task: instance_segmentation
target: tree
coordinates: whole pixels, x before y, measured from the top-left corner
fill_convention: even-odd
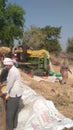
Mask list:
[[[19,6],[15,4],[6,4],[7,0],[3,0],[3,3],[1,3],[2,0],[0,2],[0,4],[2,8],[1,10],[0,8],[0,14],[2,14],[2,20],[4,20],[4,24],[2,21],[1,31],[0,32],[0,37],[2,41],[2,44],[8,46],[10,46],[12,44],[13,40],[13,38],[18,36],[21,37],[22,37],[23,33],[23,29],[25,21],[24,17],[25,13],[25,11]],[[0,21],[1,23],[1,19]]]
[[[44,41],[42,45],[40,47],[42,46],[48,50],[50,51],[48,52],[58,52],[62,50],[62,49],[59,42],[60,37],[61,27],[56,27],[46,26],[46,27],[41,29],[43,33]]]
[[[28,44],[28,46],[30,46],[35,49],[45,49],[49,51],[50,52],[57,52],[61,51],[61,47],[59,43],[60,34],[61,28],[47,26],[47,27],[42,28],[32,27],[26,30],[26,32],[24,34],[23,38],[26,44]]]
[[[44,39],[43,40],[43,35],[41,29],[34,26],[31,26],[30,28],[26,30],[23,36],[23,38],[26,44],[30,47],[34,49],[38,49],[40,45],[40,43],[42,43]]]
[[[5,9],[7,0],[0,0],[0,40],[2,40],[2,33],[3,31],[2,32],[4,25],[5,27]]]
[[[67,48],[66,51],[69,52],[73,53],[73,36],[72,38],[68,38],[67,44]]]

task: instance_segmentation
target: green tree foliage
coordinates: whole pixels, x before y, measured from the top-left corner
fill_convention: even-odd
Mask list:
[[[5,12],[6,2],[8,1],[4,0],[0,0],[0,39],[2,36],[2,32],[1,32],[5,24],[6,19],[5,18]]]
[[[1,0],[0,3],[1,8],[0,9],[0,14],[2,18],[3,19],[0,19],[1,26],[0,37],[2,41],[2,45],[10,46],[12,44],[13,40],[13,38],[19,36],[20,38],[23,34],[23,29],[25,21],[24,17],[25,13],[25,11],[19,6],[15,4],[6,4],[7,0]],[[1,2],[2,1],[4,2]]]
[[[40,47],[42,46],[48,50],[50,52],[57,52],[61,51],[62,48],[61,47],[59,41],[60,37],[61,27],[56,27],[46,26],[46,27],[41,29],[43,33],[44,41],[42,45]]]
[[[47,26],[47,27],[43,28],[31,27],[29,30],[28,28],[24,34],[23,40],[24,39],[26,44],[29,44],[27,45],[35,49],[43,49],[43,48],[49,51],[50,52],[57,52],[61,51],[61,47],[59,43],[60,34],[61,28]]]
[[[41,29],[33,26],[30,27],[30,28],[25,31],[23,38],[26,44],[30,47],[34,49],[38,49],[40,45],[40,43],[42,43],[44,39],[43,40],[43,35]]]
[[[66,51],[69,52],[73,53],[73,36],[72,38],[68,38],[67,44],[67,48]]]

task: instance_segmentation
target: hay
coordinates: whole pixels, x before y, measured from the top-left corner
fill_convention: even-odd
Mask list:
[[[6,47],[0,47],[0,54],[6,54],[10,52],[12,50],[10,48]]]

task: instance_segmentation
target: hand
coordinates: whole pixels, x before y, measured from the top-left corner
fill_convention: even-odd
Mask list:
[[[7,101],[10,96],[9,93],[8,93],[5,98]]]

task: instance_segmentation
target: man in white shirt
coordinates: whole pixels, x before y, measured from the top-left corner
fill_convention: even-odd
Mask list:
[[[6,69],[10,69],[9,70],[7,78],[7,83],[6,87],[3,92],[3,94],[9,94],[9,97],[6,103],[6,130],[13,130],[13,129],[17,127],[13,125],[15,125],[18,123],[15,124],[15,121],[18,110],[19,103],[21,96],[23,92],[23,88],[21,84],[21,76],[19,71],[18,68],[15,67],[13,63],[12,59],[8,58],[5,58],[3,62],[3,64],[8,68]]]

